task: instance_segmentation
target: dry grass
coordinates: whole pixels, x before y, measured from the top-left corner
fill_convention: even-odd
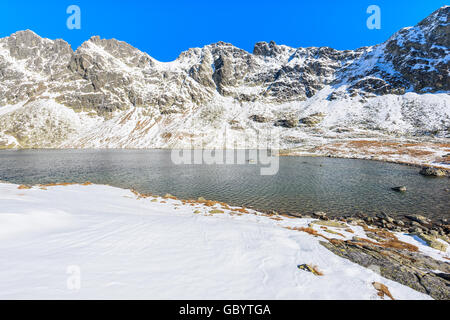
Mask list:
[[[383,241],[377,242],[372,241],[366,239],[358,238],[358,241],[369,243],[374,245],[386,248],[390,248],[403,250],[407,250],[413,252],[418,252],[418,247],[408,243],[401,241],[391,232],[387,230],[372,228],[370,228],[362,223],[361,225],[366,233],[372,233],[383,239]]]
[[[38,186],[44,187],[61,186],[65,186],[74,185],[77,183],[72,183],[64,182],[62,183],[53,183],[45,184],[41,184]]]
[[[324,275],[323,272],[320,271],[316,265],[303,264],[298,266],[297,267],[302,270],[311,272],[312,273],[317,276],[322,276]]]
[[[130,189],[131,192],[136,195],[138,199],[147,198],[154,196],[150,193],[140,193],[137,191],[133,189]]]
[[[342,234],[338,232],[331,230],[327,229],[323,231],[330,233],[331,234],[333,234],[338,235],[344,238],[346,237]]]
[[[360,157],[374,158],[380,160],[385,160],[395,162],[404,163],[397,158],[406,156],[410,158],[413,163],[418,163],[418,160],[446,164],[450,163],[450,156],[442,157],[437,156],[438,151],[447,152],[449,143],[435,143],[429,142],[405,143],[389,141],[365,140],[354,140],[352,141],[348,141],[325,144],[310,151],[314,153],[319,152],[331,153],[342,156],[346,154],[356,154]]]
[[[307,227],[283,227],[290,230],[294,230],[308,233],[309,234],[317,237],[321,237],[328,241],[332,240],[331,239],[321,234],[320,234],[315,230],[311,228]]]
[[[223,214],[224,212],[223,210],[215,209],[211,210],[208,212],[211,214]]]
[[[323,272],[319,271],[318,267],[314,265],[313,267],[312,265],[312,269],[313,269],[315,274],[319,276],[323,276],[324,274]]]
[[[134,111],[130,112],[123,117],[120,121],[120,124],[124,124],[129,120],[130,120],[131,117],[133,113],[133,112]]]
[[[76,185],[80,185],[85,186],[92,185],[92,183],[88,181],[87,181],[83,183],[71,183],[67,182],[57,183],[41,184],[38,186],[43,187],[62,186]]]
[[[391,142],[387,142],[372,140],[354,140],[356,141],[351,141],[346,143],[346,146],[354,148],[360,148],[387,147],[394,147],[398,146],[399,143]]]
[[[378,282],[372,282],[372,284],[374,287],[378,292],[377,294],[383,299],[386,294],[391,300],[395,300],[391,294],[387,286]]]
[[[138,123],[137,121],[135,128],[134,127],[133,132],[136,131],[140,131],[150,124],[151,120],[152,119],[148,119],[141,121],[142,120],[138,120]]]
[[[58,183],[40,184],[38,185],[41,190],[47,190],[47,187],[58,186],[78,185],[87,186],[92,184],[93,183],[86,181],[88,182],[80,183],[82,184],[74,183],[70,183],[66,182],[62,183]],[[33,186],[25,185],[21,185],[17,187],[19,188],[17,189],[31,189],[32,187]]]
[[[396,249],[407,250],[413,252],[417,252],[419,248],[411,244],[397,240],[390,240],[392,241],[383,242],[382,245],[383,247],[388,248],[392,248]]]
[[[177,198],[177,197],[167,193],[167,194],[162,197],[165,199],[179,200]]]
[[[284,220],[280,217],[276,217],[278,216],[274,217],[270,217],[270,219],[277,221],[281,221]]]

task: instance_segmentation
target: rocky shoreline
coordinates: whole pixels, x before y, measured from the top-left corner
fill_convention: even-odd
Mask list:
[[[447,221],[439,223],[433,223],[425,217],[418,215],[405,216],[405,219],[395,219],[386,215],[380,215],[375,217],[343,218],[335,220],[329,220],[325,214],[319,212],[314,216],[325,221],[330,221],[332,226],[335,222],[342,222],[362,226],[371,240],[354,237],[350,240],[343,241],[334,239],[327,241],[321,241],[322,245],[337,255],[365,267],[377,270],[383,277],[393,280],[429,295],[435,299],[441,299],[446,300],[450,299],[450,263],[437,260],[431,257],[418,252],[417,248],[404,245],[393,233],[398,232],[410,235],[424,242],[432,248],[445,252],[448,248],[450,227]]]
[[[280,214],[274,211],[267,211],[262,213],[273,219],[285,217],[304,219],[317,219],[310,223],[309,227],[320,225],[321,229],[328,233],[341,236],[340,229],[351,232],[348,226],[361,226],[370,240],[355,236],[348,240],[342,240],[334,238],[330,238],[318,233],[311,228],[304,228],[294,229],[327,239],[319,243],[335,254],[376,272],[386,278],[400,283],[439,300],[450,300],[450,258],[444,257],[448,262],[439,260],[419,252],[418,248],[406,242],[399,240],[395,233],[401,233],[413,237],[419,241],[426,243],[429,247],[446,253],[450,240],[450,224],[446,218],[435,221],[420,215],[407,215],[394,218],[384,213],[374,216],[359,214],[352,217],[329,217],[325,212],[316,212],[312,215],[290,214]],[[197,200],[181,200],[192,203],[202,203],[208,206],[219,204],[229,209],[229,204],[204,199],[202,197]],[[242,207],[239,212],[248,214],[246,207]],[[178,199],[167,193],[166,198]]]
[[[376,157],[372,155],[368,154],[361,153],[355,154],[349,154],[341,153],[337,154],[327,153],[322,153],[300,152],[295,149],[284,149],[279,151],[279,156],[283,156],[302,157],[318,157],[337,158],[344,159],[365,160],[376,161],[388,163],[398,164],[415,167],[423,169],[426,168],[430,168],[443,171],[447,177],[450,177],[450,163],[448,162],[432,163],[434,162],[421,161],[421,159],[412,158],[408,161],[402,161],[391,158]]]

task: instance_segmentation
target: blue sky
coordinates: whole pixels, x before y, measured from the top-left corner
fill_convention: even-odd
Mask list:
[[[8,36],[18,30],[31,29],[41,36],[53,39],[62,38],[70,43],[74,50],[84,41],[97,34],[103,38],[115,38],[127,42],[161,61],[169,61],[174,59],[183,51],[191,47],[197,47],[220,41],[225,41],[251,52],[256,41],[273,41],[295,47],[318,46],[328,46],[338,49],[351,49],[383,42],[393,33],[402,27],[414,25],[431,13],[449,2],[436,0],[396,0],[380,1],[372,0],[312,1],[292,0],[253,1],[237,0],[211,1],[199,0],[183,1],[167,0],[163,1],[113,0],[69,0],[40,1],[16,0],[2,0],[0,4],[0,37]],[[66,12],[67,6],[74,4],[81,8],[81,30],[69,30],[66,26],[66,21],[69,16]],[[381,30],[369,30],[366,26],[366,21],[369,16],[366,12],[367,7],[374,4],[381,8]]]

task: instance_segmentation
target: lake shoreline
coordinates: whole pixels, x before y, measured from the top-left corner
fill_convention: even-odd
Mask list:
[[[362,267],[376,272],[382,277],[372,284],[376,288],[388,279],[428,295],[435,299],[450,299],[450,293],[446,285],[450,271],[448,242],[448,228],[443,236],[439,232],[434,238],[433,227],[425,220],[421,222],[420,217],[415,217],[423,227],[422,231],[409,230],[407,226],[400,226],[398,222],[387,217],[370,221],[358,218],[332,218],[323,213],[317,212],[313,217],[303,216],[301,218],[273,212],[269,214],[243,207],[230,206],[226,203],[201,198],[186,200],[177,198],[170,194],[162,196],[140,193],[135,190],[129,190],[103,185],[96,185],[86,182],[82,184],[70,183],[56,183],[31,186],[0,183],[0,188],[7,190],[6,199],[13,199],[27,210],[34,210],[28,203],[33,199],[47,198],[52,207],[55,198],[52,194],[58,194],[58,201],[69,211],[86,216],[85,209],[78,209],[84,202],[72,204],[72,198],[78,202],[86,197],[92,197],[93,203],[87,207],[94,211],[101,208],[108,216],[122,206],[121,212],[131,210],[131,206],[139,205],[140,211],[158,207],[166,213],[161,217],[162,221],[171,219],[183,212],[186,217],[204,217],[209,220],[208,226],[219,218],[221,224],[228,220],[233,225],[233,219],[247,223],[269,223],[280,230],[276,234],[287,229],[289,235],[298,235],[307,241],[313,241],[322,247],[338,257],[348,260]],[[313,268],[308,272],[319,272],[315,276],[323,274],[328,277],[335,262],[328,264],[322,259],[318,267],[309,264],[299,265],[299,269]],[[122,196],[128,205],[123,204],[118,207],[116,203]],[[280,242],[274,240],[273,245],[283,245],[287,239]],[[385,222],[402,228],[398,229],[390,228]],[[124,216],[124,223],[135,216]],[[102,201],[106,201],[112,208],[105,207]],[[227,241],[233,239],[226,237]],[[188,227],[185,232],[190,232]],[[398,294],[393,292],[393,297]],[[137,220],[142,221],[143,217]]]
[[[450,152],[448,153],[446,163],[436,163],[425,161],[419,161],[420,159],[416,158],[412,158],[407,161],[403,160],[398,160],[390,158],[379,158],[362,153],[352,154],[347,155],[343,153],[336,154],[328,153],[322,153],[298,151],[296,147],[285,149],[280,149],[278,155],[280,157],[315,157],[332,158],[343,159],[366,160],[389,163],[415,167],[420,168],[427,167],[445,170],[450,178],[450,163],[448,159],[450,156]],[[103,150],[107,151],[112,150],[132,150],[136,151],[145,150],[179,150],[176,148],[100,148],[47,148],[43,147],[35,148],[0,148],[0,151],[5,151],[9,150],[13,151],[30,150]],[[188,149],[191,150],[210,150],[208,149],[195,149]],[[361,140],[351,140],[349,141],[357,142]],[[232,149],[235,150],[248,150],[246,149]],[[219,150],[231,150],[229,149],[216,149]],[[263,149],[250,149],[253,150],[265,150]]]
[[[251,205],[245,205],[235,202],[226,202],[215,199],[209,199],[206,201],[211,201],[229,206],[241,207],[251,209],[265,214],[274,216],[281,215],[289,216],[295,218],[311,218],[315,217],[325,220],[338,220],[346,222],[358,221],[362,221],[367,224],[400,232],[419,232],[424,230],[416,230],[421,228],[428,232],[431,230],[436,230],[447,236],[450,234],[450,223],[447,218],[438,218],[428,217],[416,214],[408,215],[392,215],[382,212],[375,214],[367,214],[360,212],[343,214],[329,213],[322,211],[317,211],[305,213],[295,212],[291,212],[284,210],[277,210],[261,208]],[[147,197],[151,196],[162,197],[169,195],[170,198],[182,201],[193,202],[204,198],[200,195],[197,199],[193,198],[186,199],[175,196],[170,193],[164,195],[156,193],[143,193],[133,188],[126,188],[109,184],[94,183],[100,185],[128,190],[141,197]],[[82,182],[68,182],[58,181],[60,182],[42,184],[38,183],[34,184],[25,184],[19,185],[19,189],[28,189],[34,187],[38,187],[43,188],[55,186],[82,185],[89,185],[94,184],[88,181]],[[0,183],[16,184],[12,182],[0,180]]]
[[[446,218],[436,219],[429,218],[425,216],[415,214],[411,215],[391,216],[385,213],[381,213],[374,216],[362,213],[358,213],[350,215],[330,215],[325,212],[317,211],[311,214],[280,212],[273,210],[260,209],[253,206],[245,206],[238,204],[225,202],[212,199],[206,199],[200,196],[196,199],[185,199],[179,198],[169,193],[163,195],[151,193],[142,193],[132,188],[128,189],[106,184],[94,184],[87,181],[82,183],[66,182],[61,182],[45,184],[23,185],[19,185],[18,189],[24,190],[36,187],[44,190],[49,187],[67,186],[74,185],[86,186],[91,185],[97,185],[129,190],[139,198],[159,197],[165,199],[180,200],[183,204],[187,203],[213,205],[217,204],[228,207],[238,207],[244,210],[251,209],[271,217],[284,216],[301,219],[303,218],[312,219],[318,219],[326,221],[339,221],[347,223],[363,223],[370,227],[374,227],[384,229],[391,232],[403,232],[408,233],[423,234],[436,237],[444,237],[449,244],[450,242],[450,223]],[[0,183],[4,183],[11,184],[11,183],[0,180]]]

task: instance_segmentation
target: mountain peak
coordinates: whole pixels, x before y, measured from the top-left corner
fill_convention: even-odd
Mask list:
[[[263,41],[261,42],[257,42],[254,47],[253,52],[254,55],[267,56],[272,56],[277,54],[281,52],[280,48],[274,41],[270,41],[269,43]]]

